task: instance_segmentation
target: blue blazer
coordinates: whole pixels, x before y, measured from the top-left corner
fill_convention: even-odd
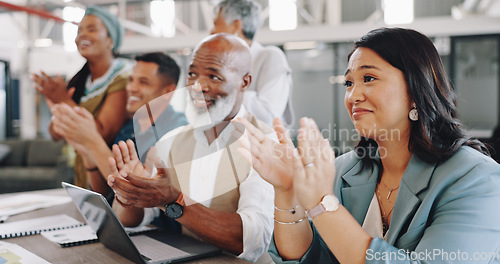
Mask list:
[[[445,162],[429,164],[413,155],[403,175],[387,235],[387,241],[379,238],[373,239],[366,253],[366,263],[500,263],[500,165],[488,157],[469,147],[463,147]],[[334,186],[334,192],[344,206],[362,226],[370,203],[373,197],[377,182],[378,168],[361,170],[361,162],[354,152],[349,152],[336,159],[336,178]],[[301,260],[284,262],[277,251],[273,240],[269,250],[276,263],[336,263],[337,261],[313,226],[314,236],[313,243]]]

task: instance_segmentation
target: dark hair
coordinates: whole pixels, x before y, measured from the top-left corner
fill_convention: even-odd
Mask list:
[[[487,149],[481,142],[468,137],[461,123],[457,118],[456,99],[456,93],[452,88],[438,53],[433,44],[426,36],[414,30],[399,28],[379,28],[369,32],[354,43],[354,47],[348,56],[348,61],[355,50],[362,47],[371,49],[394,67],[402,71],[408,86],[408,94],[415,104],[418,111],[418,120],[411,123],[410,137],[408,149],[421,159],[429,163],[443,161],[449,158],[462,146],[469,146],[489,156]],[[365,155],[370,151],[377,150],[377,145],[374,140],[367,138],[362,138],[355,148],[358,155],[363,160],[363,164],[373,168],[373,164],[381,165],[372,159],[373,155]]]
[[[172,83],[177,85],[179,79],[180,73],[180,69],[175,60],[168,55],[164,53],[160,52],[151,52],[153,53],[148,53],[136,56],[135,59],[137,61],[141,61],[154,63],[158,65],[158,71],[159,77],[163,79],[165,85],[172,84]]]
[[[83,97],[85,93],[85,87],[87,79],[90,74],[90,69],[87,61],[81,69],[80,69],[78,73],[74,75],[70,81],[68,82],[67,89],[73,88],[74,86],[75,90],[72,96],[73,101],[77,104],[81,103],[80,102],[81,97]]]

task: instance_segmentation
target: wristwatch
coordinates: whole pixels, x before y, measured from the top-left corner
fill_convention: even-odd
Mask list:
[[[338,198],[334,195],[325,195],[322,199],[319,204],[309,210],[306,211],[306,215],[307,214],[309,218],[313,218],[324,212],[332,212],[337,210],[339,206],[339,202]]]
[[[171,219],[176,219],[182,216],[183,214],[183,207],[185,206],[185,202],[183,197],[183,193],[181,192],[178,197],[176,201],[165,206],[165,215]]]

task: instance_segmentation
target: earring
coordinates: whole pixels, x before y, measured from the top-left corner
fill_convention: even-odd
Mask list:
[[[412,108],[409,113],[409,119],[413,121],[417,121],[418,119],[418,112],[416,108],[416,104],[414,103]]]

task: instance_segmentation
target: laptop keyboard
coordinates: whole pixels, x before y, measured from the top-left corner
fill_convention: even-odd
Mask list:
[[[131,239],[141,254],[145,256],[154,262],[156,261],[168,259],[174,259],[186,257],[190,256],[190,254],[186,252],[154,239],[144,235],[139,235],[137,236],[132,236]]]

